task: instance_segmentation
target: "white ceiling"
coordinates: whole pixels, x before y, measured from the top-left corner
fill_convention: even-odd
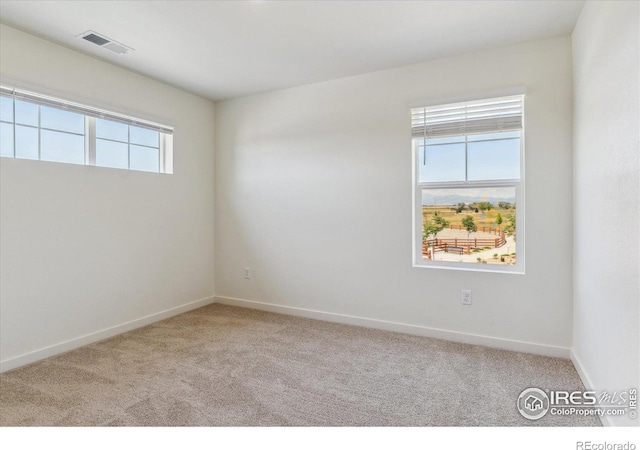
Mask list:
[[[218,100],[360,74],[415,63],[446,56],[566,34],[572,31],[584,1],[365,1],[10,1],[0,1],[0,18],[4,23],[214,100]],[[136,50],[125,55],[117,55],[74,36],[91,29]]]

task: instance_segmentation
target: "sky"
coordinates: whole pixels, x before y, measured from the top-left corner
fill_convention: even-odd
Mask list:
[[[469,136],[466,146],[466,168],[465,164],[465,147],[464,136],[421,140],[419,144],[419,182],[469,181],[516,179],[520,178],[520,132],[512,132],[485,134]]]

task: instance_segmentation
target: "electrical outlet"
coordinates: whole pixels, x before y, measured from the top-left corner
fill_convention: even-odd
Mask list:
[[[462,290],[461,300],[463,305],[471,305],[472,303],[472,295],[471,290]]]
[[[243,275],[245,279],[250,279],[251,277],[251,269],[249,267],[245,267],[243,270]]]

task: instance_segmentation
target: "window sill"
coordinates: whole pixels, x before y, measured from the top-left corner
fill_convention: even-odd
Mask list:
[[[414,262],[412,265],[413,268],[426,269],[438,269],[462,271],[473,272],[483,272],[507,274],[524,275],[525,273],[523,268],[516,266],[501,266],[487,267],[487,264],[469,263],[461,263],[457,262],[452,264],[447,264],[443,262],[427,263],[420,264]],[[482,267],[475,267],[477,266],[484,266]]]

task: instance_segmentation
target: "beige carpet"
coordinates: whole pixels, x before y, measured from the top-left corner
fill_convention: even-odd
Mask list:
[[[0,426],[36,425],[47,426],[109,425],[114,426],[423,426],[543,425],[586,426],[600,425],[597,418],[547,416],[534,423],[519,416],[515,404],[520,391],[531,386],[554,389],[583,389],[571,361],[446,342],[440,340],[298,318],[221,305],[211,305],[56,357],[0,375]]]

